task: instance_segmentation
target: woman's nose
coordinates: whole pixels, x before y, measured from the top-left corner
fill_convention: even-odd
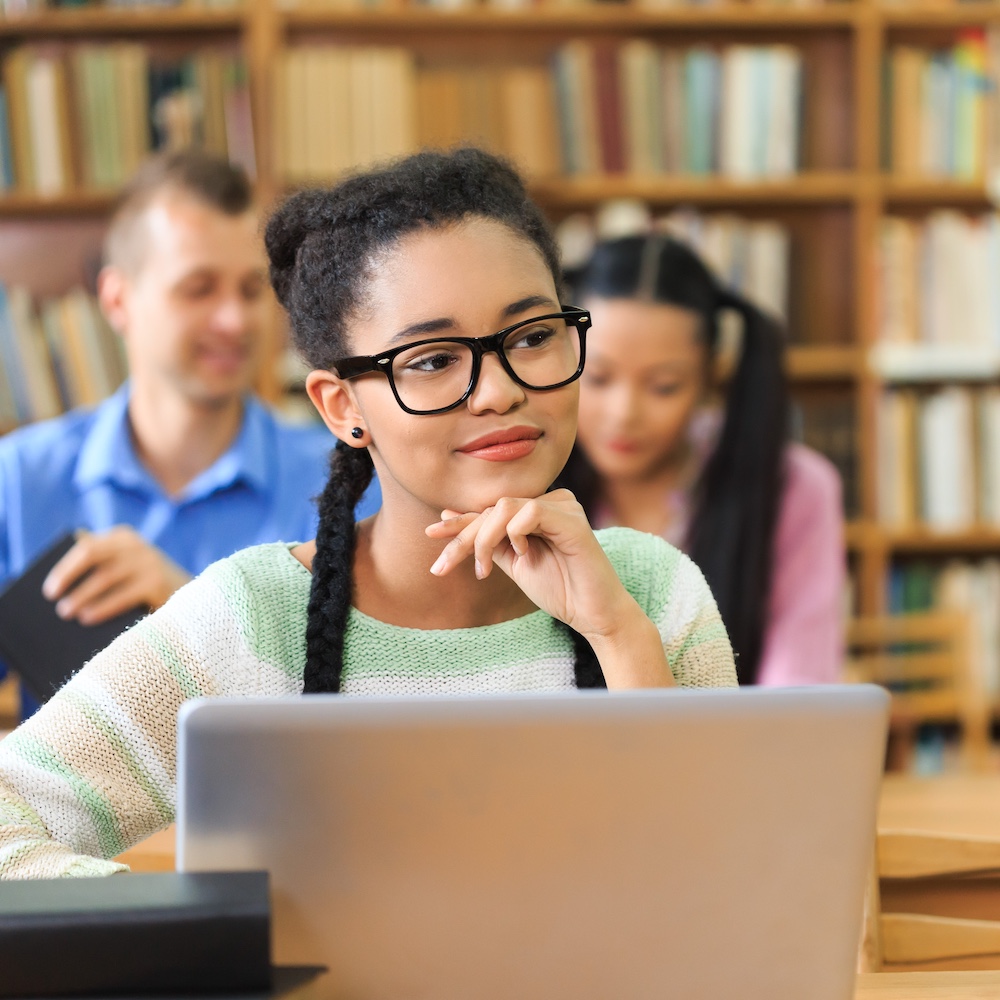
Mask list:
[[[477,382],[468,400],[468,405],[471,412],[484,412],[491,411],[501,413],[505,412],[524,401],[525,397],[525,390],[513,380],[500,361],[499,357],[494,353],[483,355]]]

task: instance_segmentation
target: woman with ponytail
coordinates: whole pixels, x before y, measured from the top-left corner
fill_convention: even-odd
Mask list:
[[[593,317],[586,370],[582,377],[578,443],[559,482],[574,491],[595,526],[623,525],[659,534],[685,550],[706,575],[733,643],[740,683],[778,685],[837,681],[843,652],[843,590],[846,576],[840,482],[834,467],[819,454],[789,441],[789,403],[783,367],[784,334],[779,325],[744,298],[722,287],[691,249],[664,234],[620,238],[599,244],[575,283],[576,296]],[[742,331],[738,358],[723,386],[715,381],[722,311],[736,311]],[[720,420],[715,402],[721,393],[724,405]]]
[[[709,589],[695,564],[660,538],[620,528],[595,533],[571,492],[550,487],[572,450],[590,315],[564,303],[553,236],[509,165],[476,149],[447,154],[425,153],[349,179],[332,189],[296,194],[271,217],[265,236],[272,283],[289,316],[296,345],[311,367],[307,392],[337,441],[314,540],[253,547],[215,564],[92,660],[30,720],[0,744],[0,877],[101,874],[122,868],[107,860],[173,819],[176,715],[184,699],[204,695],[260,695],[546,691],[577,687],[728,686],[737,683],[732,650]],[[355,526],[353,509],[377,469],[383,501],[378,513]]]

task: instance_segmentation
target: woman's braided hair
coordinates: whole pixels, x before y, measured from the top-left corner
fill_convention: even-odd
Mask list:
[[[561,276],[556,243],[539,209],[529,198],[517,173],[505,161],[473,147],[446,153],[425,151],[382,168],[355,176],[328,190],[311,190],[294,195],[273,213],[264,232],[272,284],[290,319],[295,344],[311,368],[330,369],[336,359],[351,352],[345,338],[345,325],[364,303],[364,294],[382,255],[406,235],[423,228],[437,228],[475,217],[498,221],[537,247],[559,287]],[[344,636],[351,601],[355,538],[354,509],[374,475],[369,451],[339,442],[331,455],[329,480],[319,500],[319,516],[306,635],[307,651],[304,686],[305,693],[340,691]],[[603,673],[586,639],[567,627],[574,645],[576,682],[579,687],[604,687]]]

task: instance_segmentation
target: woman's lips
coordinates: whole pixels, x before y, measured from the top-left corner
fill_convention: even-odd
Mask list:
[[[536,428],[515,428],[483,436],[458,449],[462,454],[482,460],[498,462],[511,461],[525,457],[533,452],[541,435],[541,431]]]

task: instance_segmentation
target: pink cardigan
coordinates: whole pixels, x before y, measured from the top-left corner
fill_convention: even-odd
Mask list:
[[[769,615],[758,678],[759,685],[780,686],[839,682],[844,652],[846,562],[840,477],[828,459],[800,444],[791,444],[786,451],[786,480],[776,532]]]
[[[846,562],[840,477],[835,468],[823,455],[795,442],[785,449],[785,486],[779,510],[774,549],[769,612],[757,682],[768,687],[839,682],[844,652]],[[690,514],[688,494],[680,489],[664,498],[671,509],[671,526],[665,537],[676,546],[685,535]],[[606,527],[613,523],[606,508],[596,511],[595,527]]]

